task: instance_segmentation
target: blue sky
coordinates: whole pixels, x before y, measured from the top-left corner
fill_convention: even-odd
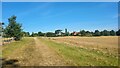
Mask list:
[[[57,29],[62,29],[64,31],[65,28],[67,28],[69,32],[75,31],[79,31],[83,29],[86,30],[93,31],[97,29],[100,30],[105,30],[103,29],[112,30],[117,30],[118,26],[118,17],[117,19],[118,11],[118,6],[117,2],[3,2],[2,5],[2,17],[3,23],[4,21],[6,25],[8,24],[8,20],[7,20],[10,16],[15,15],[17,16],[17,21],[18,23],[22,23],[24,32],[25,31],[33,32],[37,32],[39,31],[46,32],[51,31],[53,32]]]

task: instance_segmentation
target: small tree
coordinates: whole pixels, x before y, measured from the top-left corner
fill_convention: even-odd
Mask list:
[[[16,22],[16,18],[18,18],[16,16],[12,16],[8,19],[9,23],[8,25],[5,29],[5,33],[7,37],[15,37],[13,38],[17,41],[21,39],[22,37],[22,28],[21,30],[22,25]]]

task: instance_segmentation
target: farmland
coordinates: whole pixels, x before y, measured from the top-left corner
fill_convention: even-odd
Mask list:
[[[69,36],[65,37],[25,37],[20,41],[15,41],[9,44],[3,45],[5,46],[0,46],[0,47],[2,50],[2,58],[3,66],[15,66],[13,65],[22,66],[117,66],[118,64],[118,36],[113,36],[115,37],[110,36],[92,37],[82,37],[72,36]],[[15,61],[11,64],[6,62],[14,61],[13,60]]]

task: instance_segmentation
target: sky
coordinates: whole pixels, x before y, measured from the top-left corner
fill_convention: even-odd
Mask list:
[[[22,24],[24,32],[25,31],[32,32],[36,32],[40,31],[45,32],[53,32],[58,29],[60,29],[64,31],[66,27],[70,32],[77,31],[79,31],[84,29],[85,30],[93,31],[97,29],[100,30],[105,30],[103,29],[112,30],[117,30],[118,28],[118,3],[116,2],[3,2],[2,5],[2,20],[5,24],[6,27],[8,24],[8,18],[12,16],[12,15],[16,15],[17,17],[17,22]]]

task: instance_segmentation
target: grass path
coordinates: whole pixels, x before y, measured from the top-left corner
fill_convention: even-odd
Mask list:
[[[34,44],[35,46],[35,42],[33,38],[25,38],[20,41],[11,43],[11,44],[6,45],[2,47],[3,49],[2,54],[3,52],[2,57],[4,60],[3,61],[3,65],[6,66],[12,66],[16,65],[23,66],[21,65],[26,66],[28,64],[30,64],[31,60],[29,59],[33,58],[33,56],[32,52],[36,52],[35,51],[34,47],[35,48]],[[18,62],[15,62],[16,61]]]
[[[66,66],[67,64],[67,62],[56,52],[52,49],[50,48],[38,39],[35,37],[33,38],[26,38],[19,42],[14,42],[10,44],[3,47],[4,48],[3,51],[3,58],[6,60],[3,60],[4,66],[13,66],[17,65],[22,66]],[[12,63],[10,62],[13,61]],[[16,61],[18,62],[13,62]]]
[[[35,39],[36,46],[36,50],[40,53],[41,57],[41,63],[40,61],[39,65],[48,66],[54,65],[55,66],[63,66],[67,64],[64,60],[65,59],[61,59],[63,58],[52,49],[50,48],[42,42],[35,37],[34,39]]]

